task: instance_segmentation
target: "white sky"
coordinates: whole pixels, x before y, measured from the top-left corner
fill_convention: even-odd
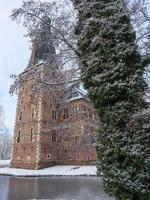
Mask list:
[[[0,0],[0,53],[0,105],[2,105],[4,109],[6,117],[6,121],[5,123],[9,129],[9,133],[13,134],[13,130],[15,117],[16,97],[17,96],[10,97],[8,91],[9,93],[9,87],[12,82],[10,78],[11,73],[12,74],[17,74],[21,72],[26,66],[30,57],[30,49],[29,51],[30,43],[27,41],[30,39],[23,37],[25,35],[26,31],[22,26],[21,24],[16,24],[16,22],[11,21],[9,17],[13,8],[19,7],[19,6],[22,2],[22,0]]]

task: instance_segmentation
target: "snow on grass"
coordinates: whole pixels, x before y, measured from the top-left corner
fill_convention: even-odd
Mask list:
[[[96,166],[76,166],[70,165],[72,166],[67,166],[59,165],[46,168],[37,170],[21,169],[13,168],[9,168],[9,161],[4,162],[0,161],[0,175],[20,176],[26,177],[34,176],[32,177],[39,176],[96,176]]]

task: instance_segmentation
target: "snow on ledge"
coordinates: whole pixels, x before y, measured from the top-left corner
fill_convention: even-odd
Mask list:
[[[54,166],[42,169],[37,170],[21,169],[5,167],[0,168],[0,175],[16,176],[21,177],[36,177],[41,176],[39,177],[52,176],[96,176],[96,166],[92,165],[93,166],[77,166],[73,165],[69,166],[57,165],[58,166]]]

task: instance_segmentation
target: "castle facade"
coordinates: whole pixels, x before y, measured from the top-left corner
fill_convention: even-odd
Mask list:
[[[52,58],[56,55],[55,49],[51,43],[42,42],[42,45],[34,41],[33,46],[32,53],[28,69],[23,74],[27,71],[28,75],[26,80],[23,80],[18,90],[18,96],[16,110],[16,116],[14,134],[12,155],[11,162],[11,167],[16,168],[38,169],[48,167],[48,166],[60,164],[65,165],[83,165],[96,163],[96,152],[95,148],[96,140],[96,131],[98,127],[98,117],[85,91],[81,88],[79,84],[71,84],[63,85],[64,77],[61,73],[58,67],[51,67]],[[56,83],[56,79],[62,79],[58,85],[56,84],[54,88],[49,84],[49,89],[43,89],[42,86],[48,83]],[[47,41],[51,35],[50,33],[44,36]],[[45,34],[45,31],[40,31],[41,37]],[[45,62],[48,57],[49,61],[49,65]]]

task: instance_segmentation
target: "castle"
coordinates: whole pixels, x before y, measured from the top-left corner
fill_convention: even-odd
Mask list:
[[[93,164],[96,160],[96,152],[95,148],[96,136],[96,130],[98,127],[98,119],[93,107],[85,91],[81,89],[80,85],[71,83],[69,84],[63,84],[64,77],[57,63],[53,64],[57,59],[55,49],[53,46],[51,30],[45,29],[44,25],[41,25],[38,39],[33,40],[32,52],[29,65],[22,74],[23,77],[27,73],[28,78],[21,80],[21,83],[18,89],[18,96],[16,110],[16,115],[14,132],[12,156],[11,161],[11,167],[33,169],[38,169],[58,164],[78,164],[76,165]],[[45,84],[48,84],[48,89],[43,89]],[[60,81],[58,85],[56,80]]]

